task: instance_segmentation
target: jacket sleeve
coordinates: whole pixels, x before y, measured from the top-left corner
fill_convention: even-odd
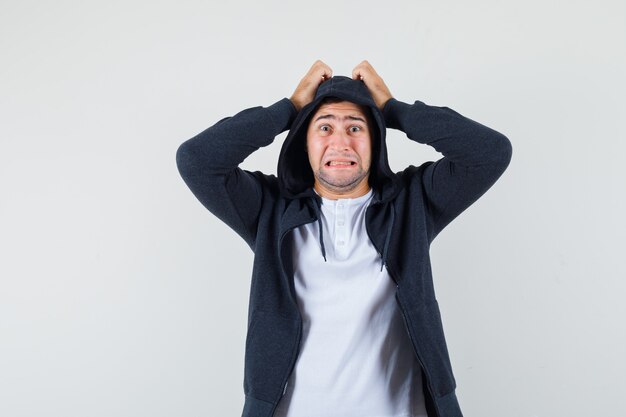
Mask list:
[[[455,218],[478,199],[492,186],[508,167],[512,156],[512,145],[507,137],[492,129],[465,117],[448,107],[429,106],[420,101],[416,101],[411,105],[392,98],[386,104],[383,111],[387,126],[405,132],[410,140],[431,146],[443,155],[441,159],[424,164],[420,180],[432,217],[432,226],[431,241]]]
[[[248,156],[258,149],[272,143],[275,137],[289,128],[297,112],[289,99],[285,98],[268,107],[255,107],[244,110],[231,117],[227,117],[180,145],[176,153],[176,163],[181,176],[194,195],[206,208],[240,235],[253,250],[256,237],[257,224],[262,202],[262,181],[254,174],[238,167]]]

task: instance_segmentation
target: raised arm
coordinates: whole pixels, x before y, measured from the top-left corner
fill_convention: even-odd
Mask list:
[[[288,129],[297,112],[289,99],[285,98],[268,107],[256,107],[244,110],[231,117],[227,117],[180,145],[176,154],[177,167],[184,181],[199,201],[210,211],[235,231],[253,248],[256,237],[256,228],[262,200],[261,182],[253,173],[243,170],[238,167],[248,156],[261,147],[271,144],[277,135]]]
[[[176,154],[177,167],[184,181],[199,201],[210,211],[240,235],[253,250],[256,237],[257,224],[262,202],[262,188],[261,173],[243,170],[238,167],[247,157],[261,147],[271,144],[277,135],[289,129],[300,108],[312,100],[319,84],[332,75],[330,68],[318,60],[301,81],[290,99],[285,98],[267,107],[255,107],[244,110],[231,117],[227,117],[180,145]]]
[[[431,241],[447,225],[480,197],[492,186],[508,167],[512,156],[512,144],[506,136],[490,128],[470,119],[447,107],[430,106],[420,101],[415,101],[412,105],[395,100],[380,76],[376,73],[368,62],[364,61],[355,68],[352,78],[364,80],[376,103],[383,111],[387,127],[397,129],[406,133],[409,139],[432,147],[443,155],[442,159],[424,164],[424,170],[412,170],[421,173],[420,181],[432,214],[433,228],[431,235]]]
[[[441,159],[426,164],[421,176],[421,183],[432,213],[433,229],[431,235],[431,240],[455,218],[478,199],[492,186],[508,167],[512,156],[512,144],[506,136],[490,128],[463,116],[447,107],[430,106],[420,101],[416,101],[411,105],[392,98],[386,104],[384,110],[387,127],[398,129],[406,133],[409,139],[431,146],[444,155]]]

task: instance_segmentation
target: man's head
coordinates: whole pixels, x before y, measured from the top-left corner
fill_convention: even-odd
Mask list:
[[[376,104],[368,88],[363,81],[337,75],[319,84],[313,100],[301,108],[291,123],[289,132],[283,144],[277,165],[277,176],[279,188],[282,195],[291,199],[315,196],[315,192],[323,197],[333,199],[358,197],[373,189],[375,199],[384,199],[396,193],[399,177],[390,169],[387,157],[385,116],[380,108]],[[331,159],[339,160],[343,159],[355,163],[347,167],[327,166]]]
[[[369,178],[372,156],[372,125],[367,108],[349,101],[333,98],[326,98],[320,105],[311,118],[308,126],[306,147],[309,161],[315,180],[314,188],[321,196],[333,199],[340,198],[354,198],[365,194],[370,189]]]

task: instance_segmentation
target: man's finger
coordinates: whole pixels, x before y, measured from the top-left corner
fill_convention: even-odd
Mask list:
[[[372,67],[367,60],[364,60],[356,66],[353,70],[352,74],[352,78],[356,80],[363,80],[374,72]]]
[[[328,78],[332,77],[332,69],[326,64],[320,60],[317,60],[313,65],[309,71],[309,76],[314,77],[320,76],[322,78]]]
[[[290,98],[297,110],[299,110],[304,106],[313,100],[317,89],[323,82],[332,77],[332,69],[321,60],[317,60],[310,68],[301,80],[296,89]]]
[[[392,96],[388,88],[382,79],[368,61],[364,60],[353,69],[352,78],[356,80],[362,80],[369,90],[376,105],[382,109],[384,105]]]

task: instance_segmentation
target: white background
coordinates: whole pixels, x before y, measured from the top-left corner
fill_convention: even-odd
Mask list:
[[[624,395],[626,291],[624,196],[626,139],[626,7],[622,1],[347,1],[343,2],[221,1],[0,1],[0,416],[83,416],[237,416],[243,404],[243,355],[252,254],[242,239],[215,218],[192,195],[176,171],[175,154],[178,145],[221,119],[248,107],[271,104],[290,94],[313,62],[319,58],[345,76],[363,59],[369,59],[398,100],[447,106],[506,135],[513,144],[513,161],[498,182],[436,238],[431,249],[433,271],[463,411],[467,417],[626,416]],[[395,171],[441,157],[432,148],[409,141],[398,131],[389,131],[390,163]],[[284,135],[243,162],[243,168],[273,173]]]

